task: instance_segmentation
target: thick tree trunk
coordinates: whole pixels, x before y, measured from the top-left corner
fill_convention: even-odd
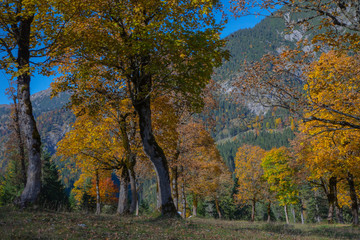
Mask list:
[[[336,177],[331,177],[329,180],[329,191],[327,192],[328,204],[329,204],[328,217],[327,216],[328,223],[333,223],[333,219],[335,207],[335,195],[336,181],[337,183]]]
[[[196,194],[193,194],[193,214],[192,214],[195,218],[197,215],[197,210],[198,202],[198,198]]]
[[[99,215],[101,212],[101,201],[100,196],[99,181],[99,175],[97,169],[96,172],[96,180],[95,178],[96,182],[96,210],[95,214]]]
[[[219,203],[217,197],[215,197],[215,203],[217,212],[220,220],[221,218],[222,220],[222,215],[220,209]]]
[[[172,168],[171,167],[172,184],[172,192],[175,206],[177,210],[179,209],[178,206],[178,173],[177,166],[176,166]]]
[[[269,201],[267,207],[267,222],[270,223],[271,219],[271,201]]]
[[[353,219],[352,222],[355,225],[359,225],[358,202],[357,197],[354,180],[353,175],[350,173],[348,173],[347,181],[348,181],[350,195],[351,201],[351,207]]]
[[[136,211],[138,199],[137,198],[136,181],[135,173],[129,169],[130,182],[131,188],[131,196],[132,196],[130,208],[130,213],[132,214]]]
[[[22,179],[21,180],[24,186],[25,187],[27,179],[26,178],[26,172],[25,155],[23,138],[21,133],[21,129],[19,117],[19,107],[18,105],[16,96],[13,96],[14,108],[14,114],[13,118],[15,134],[17,139],[17,146],[19,154],[21,167],[21,175]]]
[[[120,128],[122,139],[122,143],[125,150],[126,158],[124,165],[124,168],[126,168],[128,172],[127,175],[130,181],[131,191],[131,203],[129,211],[130,213],[134,213],[136,209],[137,201],[136,179],[134,169],[136,162],[136,155],[132,153],[130,142],[128,134],[128,130],[127,126],[126,119],[129,115],[130,114],[122,114],[120,118]]]
[[[33,17],[29,17],[20,21],[18,45],[18,57],[17,61],[19,71],[24,72],[18,77],[17,82],[18,99],[19,107],[20,125],[24,136],[28,154],[28,167],[26,184],[20,198],[20,203],[21,207],[25,207],[30,203],[34,203],[38,198],[41,188],[41,140],[32,111],[32,105],[30,99],[30,75],[29,71],[30,55],[30,33]]]
[[[128,190],[129,180],[128,169],[125,167],[124,166],[121,170],[120,179],[119,198],[118,203],[117,214],[123,215],[128,213],[129,209],[128,202]]]
[[[256,201],[254,197],[252,200],[252,206],[251,221],[254,222],[255,221],[256,207]]]
[[[185,183],[183,182],[181,186],[182,200],[182,216],[185,220],[186,216],[187,212],[186,213],[187,203],[186,198],[185,187]]]
[[[155,169],[159,186],[160,197],[161,203],[161,211],[162,215],[171,216],[178,216],[177,211],[174,204],[171,194],[169,171],[168,167],[167,160],[163,151],[156,141],[152,130],[151,119],[150,98],[146,96],[146,98],[139,100],[134,103],[134,106],[139,116],[140,133],[143,145],[144,150],[147,155],[150,159]],[[141,94],[145,94],[145,92],[141,92]]]
[[[287,205],[284,205],[285,219],[286,217],[286,224],[289,224],[289,220],[288,216]]]

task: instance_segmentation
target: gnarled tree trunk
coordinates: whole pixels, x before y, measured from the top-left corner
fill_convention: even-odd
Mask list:
[[[20,21],[18,44],[18,57],[17,61],[18,65],[18,69],[21,73],[17,80],[17,93],[19,108],[20,125],[24,136],[28,154],[28,167],[26,184],[20,198],[20,203],[21,207],[25,207],[30,203],[34,203],[38,198],[41,188],[41,140],[32,111],[32,105],[30,99],[30,74],[29,70],[30,56],[30,34],[33,17],[24,18]]]
[[[134,106],[139,116],[140,133],[143,145],[144,150],[147,155],[150,159],[155,169],[159,186],[160,199],[161,211],[162,215],[173,216],[178,216],[171,194],[170,179],[168,165],[167,160],[163,151],[156,141],[153,133],[151,121],[150,96],[142,99],[138,99],[134,104]],[[139,90],[143,94],[149,93],[149,91],[143,91]]]

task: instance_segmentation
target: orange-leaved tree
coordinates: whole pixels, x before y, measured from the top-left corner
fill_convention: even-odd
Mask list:
[[[263,159],[265,155],[265,150],[257,146],[243,145],[237,151],[235,158],[235,172],[238,183],[237,193],[235,197],[240,203],[244,203],[251,202],[252,208],[251,221],[255,221],[256,207],[255,209],[256,202],[267,199],[265,199],[268,194],[269,188],[266,181],[263,177],[263,170],[261,164]]]

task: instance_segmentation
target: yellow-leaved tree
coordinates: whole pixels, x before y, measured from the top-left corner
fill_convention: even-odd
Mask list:
[[[267,152],[262,160],[261,166],[263,167],[264,177],[267,181],[270,186],[270,190],[275,192],[277,200],[279,201],[280,205],[284,206],[285,217],[286,219],[286,223],[289,224],[289,220],[287,210],[287,205],[297,203],[298,199],[298,190],[295,182],[294,175],[294,169],[290,167],[290,163],[291,155],[289,150],[284,147],[279,148],[275,148]]]
[[[237,150],[235,158],[235,173],[238,180],[238,186],[237,190],[238,192],[235,197],[240,203],[244,203],[251,202],[252,208],[251,221],[255,220],[256,209],[255,207],[257,202],[261,200],[268,200],[268,204],[270,204],[272,200],[268,198],[270,189],[266,181],[263,177],[264,173],[261,164],[263,159],[265,155],[265,150],[264,150],[258,146],[244,145]],[[270,216],[268,211],[268,221]]]

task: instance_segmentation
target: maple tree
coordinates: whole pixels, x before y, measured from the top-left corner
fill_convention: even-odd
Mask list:
[[[220,48],[224,43],[219,37],[220,24],[215,21],[214,15],[216,10],[220,8],[220,3],[216,1],[188,1],[137,1],[119,2],[109,1],[65,2],[62,11],[65,15],[74,16],[67,32],[67,44],[77,43],[57,53],[70,58],[66,58],[67,65],[63,70],[71,75],[84,74],[97,74],[97,72],[88,73],[91,66],[97,65],[106,68],[101,84],[107,90],[102,92],[110,97],[122,98],[127,97],[131,99],[133,105],[139,116],[139,127],[144,149],[155,167],[158,179],[161,198],[161,210],[163,214],[175,215],[176,211],[171,195],[168,163],[165,155],[155,139],[151,123],[151,99],[157,95],[172,92],[184,96],[188,103],[196,107],[201,106],[200,91],[206,84],[210,77],[213,67],[218,66],[227,53]],[[81,83],[77,83],[74,77],[65,78],[53,85],[59,90],[75,89],[84,90]],[[88,97],[95,91],[97,86],[93,85],[88,91],[80,91],[83,97]],[[76,71],[70,72],[68,67],[70,62],[77,66]]]
[[[294,180],[294,170],[289,165],[289,161],[291,157],[289,150],[285,146],[277,149],[275,148],[266,153],[263,159],[261,165],[263,168],[264,173],[264,177],[267,181],[270,186],[270,190],[276,192],[276,197],[280,204],[280,205],[284,206],[286,221],[288,224],[289,222],[287,211],[287,207],[289,204],[293,204],[297,203],[298,199],[298,192],[297,187]]]
[[[134,169],[136,161],[136,146],[130,144],[130,141],[134,141],[135,133],[131,133],[131,131],[127,129],[129,124],[126,119],[128,118],[129,122],[135,121],[134,117],[130,120],[131,114],[131,107],[129,110],[129,102],[124,100],[118,105],[116,110],[109,106],[103,108],[101,115],[92,115],[89,113],[84,113],[85,109],[82,107],[74,107],[74,111],[77,116],[77,120],[73,125],[74,129],[67,134],[58,144],[57,154],[69,157],[75,156],[77,166],[81,169],[83,173],[87,172],[91,175],[95,175],[98,180],[98,175],[103,170],[118,170],[118,174],[120,179],[120,183],[118,213],[123,214],[135,211],[137,199],[136,184]],[[127,198],[127,190],[130,181],[132,192],[132,203],[129,210]],[[96,181],[97,185],[100,183]]]
[[[237,151],[235,159],[235,173],[238,180],[238,192],[236,195],[237,200],[242,203],[247,202],[251,202],[252,208],[251,221],[255,221],[256,207],[255,209],[256,202],[263,199],[268,189],[266,182],[263,178],[263,171],[261,163],[266,151],[257,146],[243,145]]]

